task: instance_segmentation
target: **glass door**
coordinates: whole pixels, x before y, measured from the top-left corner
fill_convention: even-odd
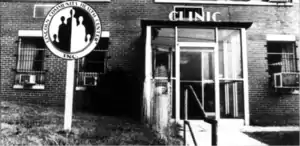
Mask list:
[[[195,98],[198,98],[202,105],[205,111],[209,115],[215,115],[215,98],[214,75],[214,47],[198,46],[180,46],[180,105],[180,118],[183,119],[184,117],[184,99],[185,89],[189,88],[188,93],[188,119],[201,119],[201,113],[200,108]]]

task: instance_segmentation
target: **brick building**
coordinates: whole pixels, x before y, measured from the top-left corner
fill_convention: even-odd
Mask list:
[[[147,117],[151,117],[150,113],[154,113],[151,100],[154,91],[161,95],[166,94],[170,103],[170,117],[177,119],[182,118],[184,89],[186,85],[191,85],[208,115],[222,119],[242,119],[244,124],[273,125],[284,125],[299,124],[299,48],[299,1],[271,0],[234,0],[230,1],[174,0],[82,0],[94,8],[101,20],[102,28],[102,38],[96,49],[85,58],[87,64],[83,68],[79,65],[82,61],[77,61],[76,76],[76,95],[74,99],[76,107],[87,107],[93,104],[108,107],[116,105],[112,110],[122,110],[127,109],[129,113],[135,111],[135,115],[141,113]],[[66,77],[66,61],[52,54],[46,47],[43,41],[41,31],[44,19],[51,8],[62,1],[58,0],[5,0],[0,2],[0,59],[1,74],[0,94],[1,100],[9,100],[56,105],[64,105]],[[196,107],[193,102],[189,100],[189,117],[197,119]]]

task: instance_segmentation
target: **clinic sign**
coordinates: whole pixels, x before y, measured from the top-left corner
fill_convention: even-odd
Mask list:
[[[95,10],[88,5],[79,1],[67,1],[59,4],[55,6],[50,10],[45,19],[42,30],[43,36],[44,41],[46,45],[52,53],[61,58],[70,60],[82,58],[91,52],[97,45],[100,39],[101,35],[101,23],[99,18]]]
[[[174,21],[196,21],[209,22],[209,21],[216,22],[220,22],[219,17],[221,13],[219,12],[214,12],[204,11],[203,7],[182,6],[181,6],[175,6],[173,11],[169,13],[169,20]]]

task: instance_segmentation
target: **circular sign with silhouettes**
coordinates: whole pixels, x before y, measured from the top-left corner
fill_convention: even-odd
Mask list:
[[[67,1],[59,4],[55,6],[50,10],[45,19],[42,30],[43,34],[43,38],[47,47],[48,47],[51,52],[60,57],[66,59],[78,59],[83,57],[90,53],[97,45],[100,39],[101,35],[101,22],[95,10],[88,5],[84,3],[77,1]]]

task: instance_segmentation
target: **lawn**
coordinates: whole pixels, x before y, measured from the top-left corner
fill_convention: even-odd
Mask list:
[[[64,113],[62,108],[45,107],[31,104],[23,104],[23,105],[10,102],[1,102],[1,124],[0,145],[164,145],[165,142],[155,137],[155,135],[146,127],[140,123],[124,117],[117,117],[96,115],[85,113],[74,113],[72,125],[72,133],[66,135],[60,131],[63,129],[63,119]]]
[[[269,145],[299,145],[299,132],[297,131],[283,131],[277,132],[273,131],[275,132],[257,132],[245,133],[248,135],[260,141]]]

